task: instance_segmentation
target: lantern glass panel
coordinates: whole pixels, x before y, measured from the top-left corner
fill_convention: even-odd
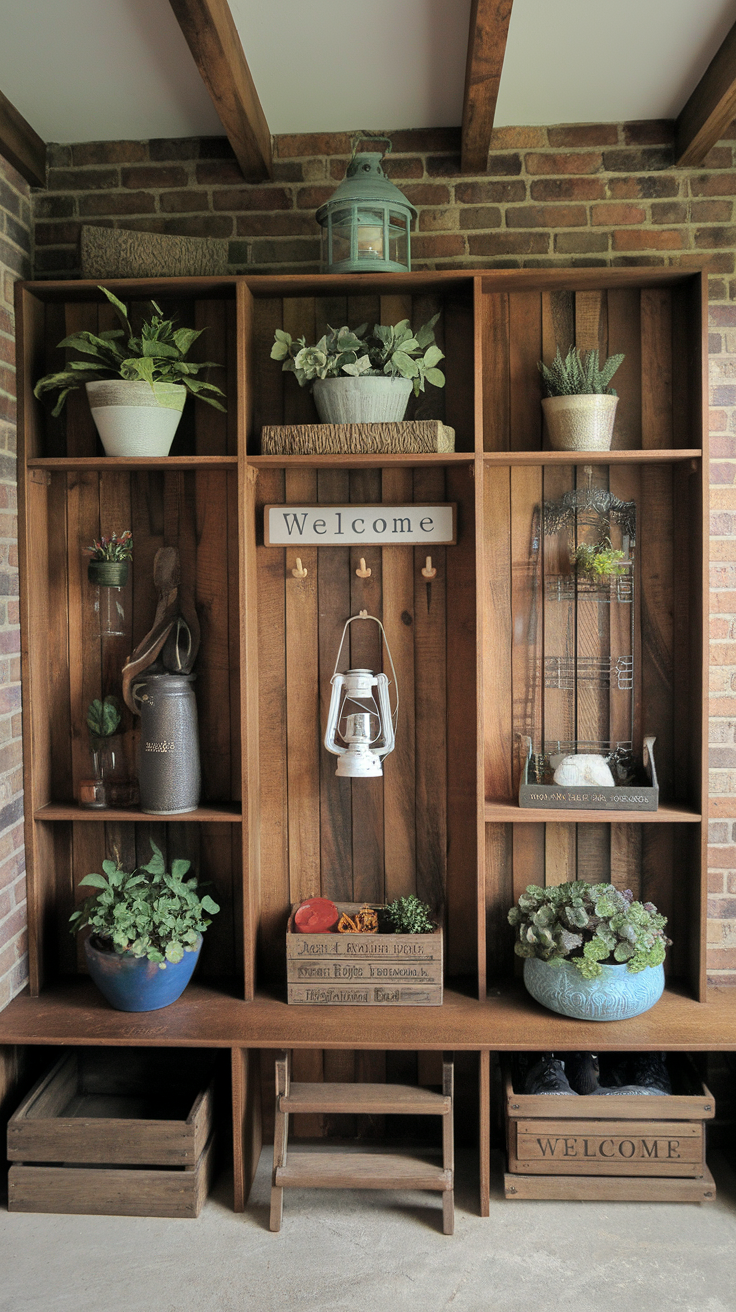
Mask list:
[[[383,223],[383,213],[379,211],[359,210],[357,214],[357,254],[359,261],[384,260]]]
[[[389,225],[389,250],[388,257],[392,262],[408,266],[407,220],[405,215],[391,211]]]
[[[331,251],[325,246],[325,263],[334,265],[351,260],[352,210],[343,210],[335,213],[332,217],[332,247]],[[325,234],[328,229],[322,229]]]

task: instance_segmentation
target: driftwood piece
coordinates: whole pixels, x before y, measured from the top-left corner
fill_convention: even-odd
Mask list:
[[[81,277],[89,279],[137,277],[210,276],[228,273],[228,240],[167,235],[82,225],[80,239]]]
[[[437,420],[413,420],[402,422],[334,425],[327,424],[264,426],[261,433],[261,454],[268,455],[345,454],[363,454],[446,453],[455,451],[455,430]]]

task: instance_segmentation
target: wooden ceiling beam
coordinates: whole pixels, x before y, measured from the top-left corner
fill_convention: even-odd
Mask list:
[[[513,0],[472,0],[470,19],[462,125],[461,170],[467,173],[485,173],[486,169]]]
[[[46,187],[46,145],[11,102],[0,91],[0,154],[33,186]]]
[[[213,102],[244,176],[249,181],[260,181],[272,175],[272,149],[270,133],[227,0],[170,0],[171,6]]]
[[[682,166],[698,167],[736,115],[736,22],[728,34],[676,120],[675,133],[675,163]]]

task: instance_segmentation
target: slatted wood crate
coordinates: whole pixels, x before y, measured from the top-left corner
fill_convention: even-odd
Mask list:
[[[508,1167],[504,1180],[506,1198],[651,1201],[705,1201],[715,1198],[715,1184],[706,1164],[705,1121],[715,1116],[715,1101],[688,1060],[669,1060],[676,1094],[659,1096],[637,1095],[606,1096],[528,1095],[515,1093],[510,1063],[504,1066],[504,1082]]]
[[[186,1218],[198,1216],[207,1195],[214,1163],[214,1085],[211,1062],[187,1064],[176,1055],[99,1049],[81,1049],[66,1053],[37,1083],[8,1121],[7,1154],[11,1162],[8,1183],[8,1207],[10,1211],[155,1216]]]
[[[441,926],[432,934],[338,934],[303,934],[293,931],[294,905],[289,922],[286,942],[288,1000],[290,1004],[363,1006],[368,1005],[441,1005],[443,993],[443,936]],[[361,909],[361,903],[336,903],[339,911],[352,915]]]

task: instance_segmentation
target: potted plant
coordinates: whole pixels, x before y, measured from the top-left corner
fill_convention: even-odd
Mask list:
[[[72,349],[89,358],[71,361],[63,371],[46,375],[37,382],[33,393],[39,398],[50,392],[59,393],[52,415],[59,416],[69,392],[85,384],[93,418],[107,455],[134,457],[168,456],[188,392],[220,410],[225,409],[214,397],[224,395],[215,385],[196,377],[201,370],[220,366],[212,362],[196,363],[185,360],[188,352],[204,330],[176,328],[173,320],[164,318],[159,304],[151,300],[152,312],[142,325],[140,335],[133,334],[126,306],[105,287],[99,288],[114,307],[121,326],[96,334],[85,331],[66,336],[57,346]]]
[[[611,446],[618,396],[609,384],[624,358],[623,354],[611,356],[601,366],[597,350],[582,352],[572,345],[563,360],[559,348],[550,367],[540,360],[538,365],[548,394],[542,403],[552,450],[608,450]]]
[[[613,548],[609,537],[604,537],[597,544],[580,543],[571,555],[571,561],[577,572],[589,581],[595,583],[603,583],[626,574],[625,553],[621,550]]]
[[[81,806],[98,809],[106,807],[110,800],[107,794],[107,783],[117,773],[122,757],[117,731],[122,717],[114,697],[106,696],[104,700],[96,699],[89,704],[87,714],[87,725],[90,735],[90,749],[93,773],[93,778],[79,780],[79,800]]]
[[[114,531],[109,538],[103,536],[84,549],[90,556],[88,563],[88,581],[94,585],[121,588],[128,582],[129,563],[132,558],[133,536],[129,529],[118,536]]]
[[[609,884],[590,884],[578,881],[547,888],[529,885],[508,914],[508,920],[517,929],[516,954],[524,958],[524,984],[533,997],[545,1007],[569,1017],[600,1021],[627,1019],[645,1012],[657,1002],[664,989],[663,964],[667,947],[671,944],[664,931],[666,919],[652,903],[635,901],[631,890],[620,891]]]
[[[208,894],[200,898],[195,877],[186,878],[191,863],[187,860],[174,860],[168,873],[161,850],[150,840],[152,856],[147,864],[127,873],[116,859],[102,862],[103,873],[89,873],[80,882],[97,890],[70,917],[73,933],[89,927],[93,932],[84,945],[89,971],[95,983],[113,1008],[125,1011],[153,1011],[170,1004],[180,996],[193,974],[202,944],[202,936],[220,908]]]
[[[369,333],[367,323],[353,330],[346,326],[337,329],[329,328],[315,346],[307,346],[305,337],[294,339],[284,330],[276,329],[271,358],[282,362],[282,370],[294,373],[300,386],[311,386],[320,421],[331,424],[399,422],[403,419],[411,392],[416,395],[425,390],[426,382],[438,387],[444,386],[444,375],[437,366],[444,356],[434,339],[434,327],[439,317],[438,313],[414,333],[407,318],[394,326],[375,324]]]

